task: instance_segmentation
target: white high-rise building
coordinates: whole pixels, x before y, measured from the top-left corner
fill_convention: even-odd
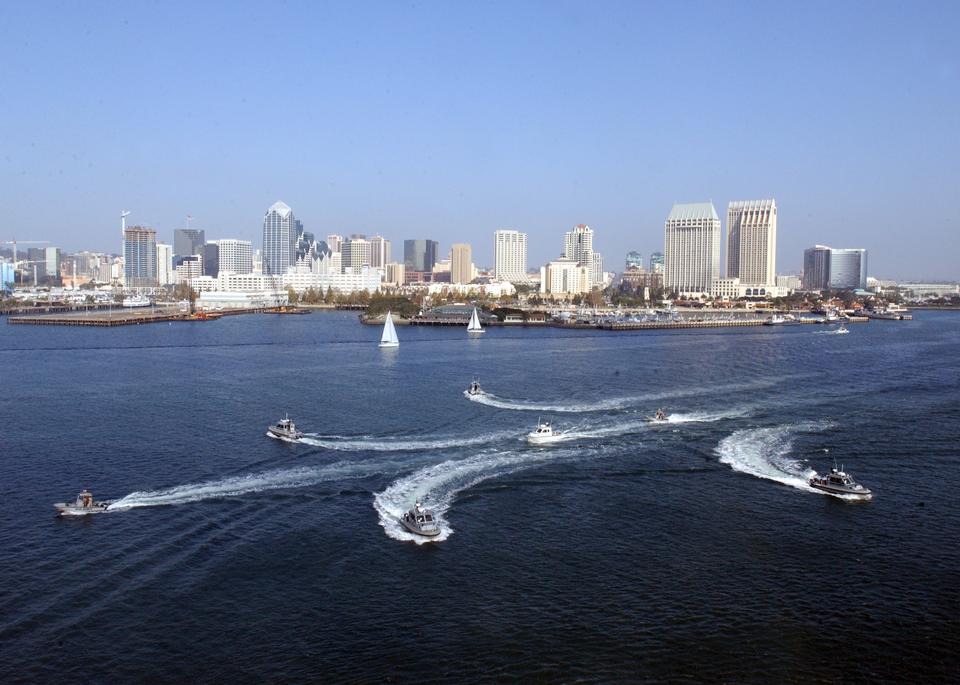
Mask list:
[[[263,273],[273,275],[284,275],[288,268],[296,264],[297,230],[295,217],[290,207],[282,202],[278,201],[267,210],[263,220],[263,241],[262,264]]]
[[[729,202],[727,224],[727,261],[726,278],[739,278],[741,285],[776,285],[776,275],[777,207],[774,199],[761,200]]]
[[[451,271],[451,283],[460,284],[466,284],[471,282],[474,278],[473,274],[472,251],[471,245],[467,244],[453,244],[451,247],[450,259]]]
[[[171,285],[176,282],[173,264],[173,246],[169,244],[156,243],[157,265],[157,278],[159,286]]]
[[[329,249],[333,252],[341,252],[341,244],[343,241],[343,237],[338,234],[331,234],[327,236],[326,241]]]
[[[513,282],[524,282],[528,280],[526,272],[527,248],[527,234],[514,230],[500,229],[495,231],[494,270],[494,279]]]
[[[665,223],[664,280],[664,287],[667,292],[675,291],[679,294],[710,294],[714,278],[720,277],[720,257],[721,221],[711,201],[703,203],[675,204]]]
[[[541,267],[541,278],[540,289],[542,294],[557,295],[566,297],[589,292],[591,288],[590,277],[590,269],[573,259],[563,258],[551,261]]]
[[[598,287],[602,288],[606,285],[605,280],[605,276],[603,268],[603,261],[601,253],[597,252],[592,252],[591,277],[591,285],[594,287]]]
[[[341,247],[342,261],[344,269],[351,268],[353,273],[359,273],[362,268],[371,266],[371,242],[365,238],[351,237],[343,242]]]
[[[378,235],[370,239],[371,252],[370,261],[370,265],[376,268],[384,268],[387,264],[391,262],[391,242]]]
[[[226,271],[238,274],[247,274],[253,272],[253,257],[251,241],[232,239],[219,239],[210,242],[218,246],[219,254],[219,271]]]

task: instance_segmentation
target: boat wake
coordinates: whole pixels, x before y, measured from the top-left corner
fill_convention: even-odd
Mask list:
[[[461,460],[450,460],[423,468],[397,480],[381,492],[375,494],[373,505],[379,516],[379,523],[389,538],[404,541],[412,541],[418,544],[444,541],[454,532],[444,517],[459,493],[484,481],[538,464],[575,455],[582,450],[558,449],[538,451],[523,450],[489,451]],[[428,538],[409,533],[399,522],[398,518],[413,505],[418,498],[434,512],[442,532],[436,537]]]
[[[349,451],[380,451],[389,452],[434,450],[454,448],[460,446],[473,446],[485,444],[509,437],[514,433],[499,432],[467,437],[440,437],[432,439],[410,440],[394,437],[358,436],[359,437],[309,434],[300,439],[301,443],[332,450]]]
[[[720,462],[728,465],[734,470],[760,478],[771,480],[808,492],[826,494],[809,486],[808,481],[816,472],[801,461],[791,456],[794,441],[799,433],[820,432],[831,427],[831,423],[822,421],[791,424],[772,427],[740,430],[721,440],[717,448]]]
[[[206,500],[235,497],[271,490],[309,486],[323,482],[371,476],[370,465],[343,463],[322,466],[303,467],[265,472],[177,486],[159,490],[133,492],[109,505],[108,511],[112,512],[144,507],[176,505]]]

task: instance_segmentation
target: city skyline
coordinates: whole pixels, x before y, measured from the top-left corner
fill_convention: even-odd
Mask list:
[[[681,7],[610,3],[602,13],[572,4],[410,8],[379,4],[359,8],[255,7],[232,16],[214,7],[169,8],[16,6],[0,29],[7,92],[29,94],[31,106],[6,110],[2,125],[8,143],[0,160],[0,200],[7,209],[2,238],[47,240],[65,250],[117,250],[115,218],[121,208],[133,210],[132,222],[153,228],[166,241],[191,213],[210,238],[258,239],[263,208],[282,197],[314,235],[380,233],[395,243],[425,234],[442,244],[472,243],[477,264],[493,265],[489,232],[505,226],[528,234],[530,265],[558,258],[555,234],[586,223],[604,237],[597,247],[615,265],[628,250],[661,251],[662,219],[672,204],[710,199],[719,208],[742,198],[776,197],[780,208],[777,262],[781,271],[800,271],[802,251],[811,244],[863,245],[871,249],[871,270],[880,277],[957,279],[956,223],[949,206],[960,150],[955,124],[960,69],[950,33],[960,10],[951,4],[873,7],[869,23],[855,5],[832,8],[829,22],[810,9],[777,7],[773,18],[746,5]],[[721,105],[702,115],[662,105],[665,94],[696,85]],[[730,26],[751,35],[764,59],[752,60],[719,39]],[[677,56],[664,26],[678,25],[705,37]],[[290,51],[268,55],[249,51],[264,33],[283,32]],[[740,92],[758,93],[763,107],[726,106]],[[282,92],[294,105],[280,116],[263,92]],[[144,41],[185,47],[149,56],[140,49]],[[790,37],[768,32],[770,21],[791,27]]]

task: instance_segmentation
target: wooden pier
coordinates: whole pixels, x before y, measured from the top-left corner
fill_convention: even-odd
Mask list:
[[[182,312],[175,308],[144,308],[128,309],[116,308],[106,311],[95,311],[73,312],[53,315],[49,314],[22,316],[10,316],[7,320],[9,324],[32,325],[111,327],[167,322],[214,321],[226,316],[257,313],[280,314],[307,314],[309,311],[301,311],[288,307],[265,307],[248,309],[229,309],[217,311],[200,311],[194,314]]]

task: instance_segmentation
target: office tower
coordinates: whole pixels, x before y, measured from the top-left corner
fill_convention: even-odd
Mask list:
[[[221,239],[210,242],[218,246],[219,271],[240,274],[248,274],[252,272],[252,241],[232,239]]]
[[[263,273],[269,275],[282,275],[286,273],[288,268],[296,264],[296,220],[290,207],[279,200],[267,210],[263,220],[263,242],[262,263]]]
[[[158,285],[163,286],[175,284],[175,274],[173,264],[173,246],[169,244],[156,243],[157,265],[157,275]]]
[[[342,264],[344,268],[351,268],[352,273],[360,273],[361,269],[366,266],[371,266],[371,242],[362,237],[356,237],[352,236],[343,242],[341,247],[342,259]]]
[[[124,287],[129,288],[149,288],[157,286],[157,267],[156,234],[153,229],[137,226],[124,229]]]
[[[173,252],[176,257],[182,257],[191,255],[200,254],[205,243],[205,232],[201,229],[174,229],[174,235]]]
[[[21,266],[22,273],[27,273],[35,276],[37,282],[35,285],[46,280],[46,248],[28,248],[27,253],[27,262]]]
[[[385,268],[386,264],[391,263],[391,242],[378,235],[370,239],[371,249],[371,253],[370,266],[377,268]]]
[[[0,261],[0,291],[6,292],[8,293],[12,291],[15,283],[15,274],[14,265],[12,262]]]
[[[460,284],[466,284],[471,282],[473,278],[472,247],[468,244],[454,244],[451,246],[450,261],[451,283]]]
[[[660,252],[654,252],[650,254],[649,267],[649,272],[653,274],[662,274],[664,270],[664,255]]]
[[[605,284],[602,255],[598,252],[592,252],[591,277],[591,286],[600,287],[602,288]]]
[[[643,257],[642,253],[635,251],[630,251],[626,253],[625,266],[626,268],[635,267],[643,270]]]
[[[175,283],[179,284],[182,283],[191,284],[194,278],[197,278],[203,275],[203,259],[202,255],[191,255],[182,258],[181,263],[175,267]]]
[[[867,276],[867,253],[866,249],[831,248],[829,263],[829,288],[835,290],[844,290],[865,289]]]
[[[343,237],[337,234],[331,234],[327,236],[326,240],[328,248],[333,252],[341,252],[341,244],[343,240]]]
[[[48,247],[44,249],[44,269],[48,280],[51,284],[57,286],[62,284],[60,277],[61,267],[61,253],[60,248],[54,247]]]
[[[588,226],[584,224],[580,224],[575,226],[572,230],[565,233],[564,252],[565,259],[572,259],[584,266],[591,267],[592,263],[593,245],[593,230]]]
[[[823,290],[830,287],[830,248],[823,245],[817,245],[811,248],[804,250],[802,284],[803,290],[814,291]]]
[[[712,202],[674,205],[665,223],[664,286],[667,291],[675,291],[680,294],[696,294],[711,293],[712,281],[720,276],[720,258],[721,222]]]
[[[727,278],[739,278],[741,285],[762,285],[771,286],[775,284],[776,272],[777,209],[774,199],[730,202],[728,206],[727,227]]]
[[[404,241],[404,263],[407,269],[416,272],[432,272],[433,267],[437,260],[438,246],[438,242],[428,239],[413,239]]]
[[[570,296],[589,292],[591,288],[590,277],[591,270],[586,266],[579,263],[575,259],[565,257],[549,262],[541,268],[541,280],[540,289],[543,294]]]
[[[388,284],[399,286],[404,284],[406,280],[405,270],[406,271],[405,263],[389,262],[385,266],[385,275],[384,282]]]
[[[210,276],[215,278],[218,276],[220,268],[219,261],[219,245],[214,241],[205,244],[202,249],[202,275]]]
[[[505,229],[495,230],[494,271],[494,281],[524,282],[528,280],[526,273],[527,249],[527,234],[515,230]]]
[[[256,274],[263,274],[263,261],[262,250],[256,250],[252,256],[252,268],[251,273]]]

